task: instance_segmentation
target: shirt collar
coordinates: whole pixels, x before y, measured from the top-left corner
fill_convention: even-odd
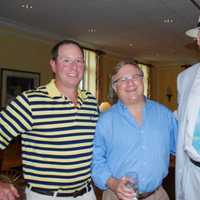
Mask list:
[[[119,101],[117,103],[119,107],[123,110],[127,110],[127,108],[121,100],[117,100]],[[144,109],[147,105],[148,103],[149,105],[149,101],[147,97],[145,95],[144,97],[144,102],[145,100]]]
[[[54,97],[58,96],[62,96],[60,92],[56,86],[55,81],[55,79],[53,79],[46,85],[49,96],[53,98]]]
[[[55,81],[55,79],[53,79],[45,86],[47,87],[47,91],[49,95],[49,96],[53,98],[54,97],[59,97],[57,96],[61,97],[63,96],[60,92],[56,86]],[[84,90],[82,90],[78,89],[78,100],[80,97],[81,101],[85,101],[83,100],[88,98],[87,92]]]

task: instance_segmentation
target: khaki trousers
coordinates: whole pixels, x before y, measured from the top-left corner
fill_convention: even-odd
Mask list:
[[[26,188],[26,200],[96,200],[96,198],[93,188],[88,192],[81,196],[75,197],[77,198],[71,197],[54,197],[41,194],[31,191],[30,189]]]
[[[166,192],[163,188],[162,186],[160,187],[151,195],[146,198],[141,199],[143,200],[169,200],[169,198]],[[118,200],[117,196],[110,190],[107,190],[103,192],[103,195],[102,200]]]

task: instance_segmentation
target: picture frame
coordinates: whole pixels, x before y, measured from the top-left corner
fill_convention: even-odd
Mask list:
[[[40,83],[40,73],[36,72],[24,71],[12,69],[5,68],[1,68],[1,82],[0,80],[1,86],[0,84],[1,91],[0,89],[1,97],[0,101],[1,103],[1,107],[3,108],[14,98],[19,94],[26,90],[32,89],[38,87]]]

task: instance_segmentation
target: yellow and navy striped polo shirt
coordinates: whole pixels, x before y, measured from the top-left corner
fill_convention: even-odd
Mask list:
[[[22,156],[24,177],[31,186],[47,189],[59,189],[70,193],[80,189],[85,186],[88,181],[90,181],[93,143],[95,128],[98,117],[98,111],[96,99],[89,92],[83,91],[78,91],[78,102],[76,106],[66,97],[62,96],[55,86],[54,79],[48,85],[41,86],[34,90],[30,90],[22,93],[3,110],[0,115],[0,148],[2,149],[6,148],[11,140],[16,136],[21,135],[22,141]]]

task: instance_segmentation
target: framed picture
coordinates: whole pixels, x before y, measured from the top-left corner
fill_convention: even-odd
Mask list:
[[[40,85],[40,74],[36,72],[32,72],[15,70],[3,68],[1,68],[1,106],[2,108],[6,106],[10,101],[23,91],[35,88]]]

